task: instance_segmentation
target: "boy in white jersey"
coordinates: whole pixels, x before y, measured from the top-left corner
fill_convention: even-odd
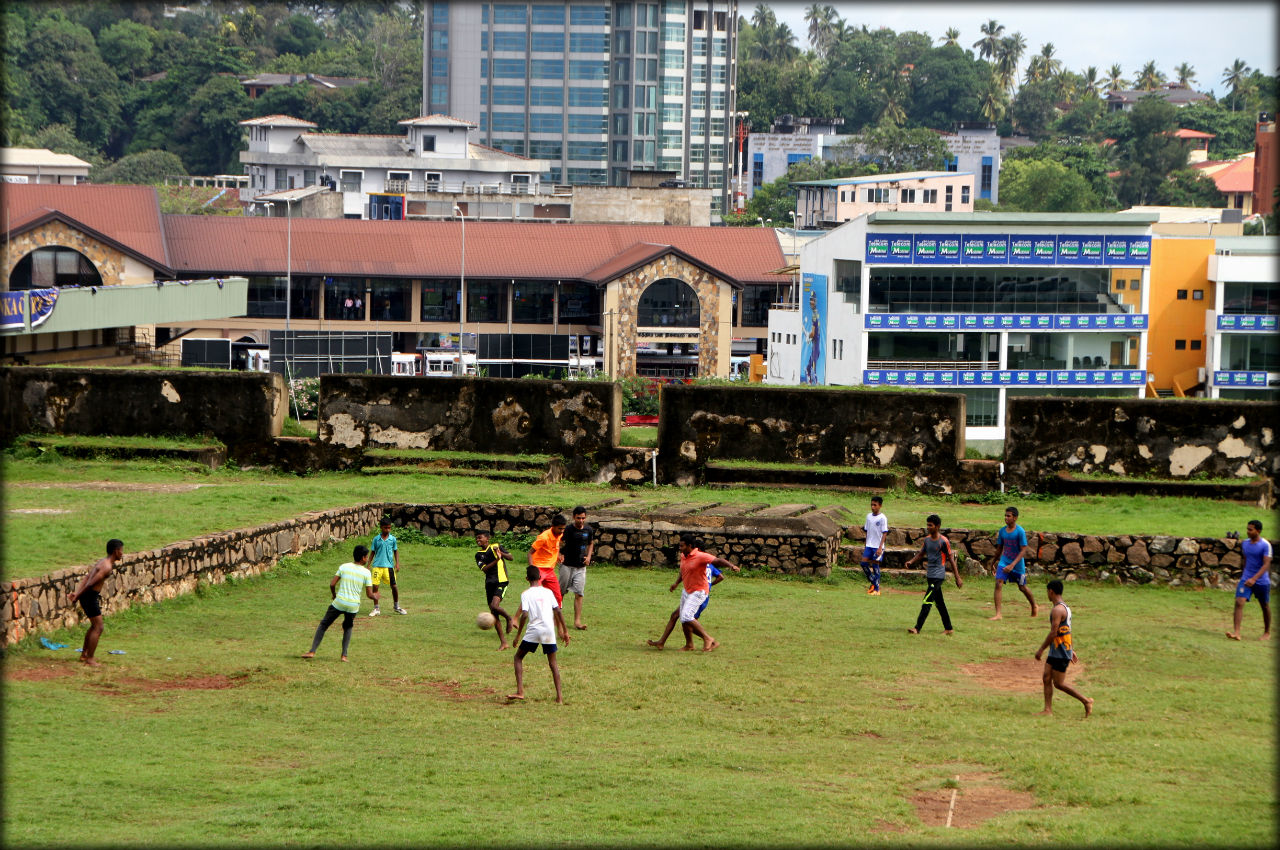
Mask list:
[[[364,566],[369,556],[368,548],[358,544],[353,550],[353,562],[341,565],[330,583],[332,601],[315,633],[311,649],[301,656],[307,659],[313,658],[328,628],[340,615],[344,617],[341,661],[346,662],[355,617],[359,610],[362,592],[377,604],[380,596],[374,588],[370,571]]]
[[[887,517],[881,511],[883,498],[877,495],[871,498],[870,511],[866,516],[863,527],[866,537],[861,563],[862,569],[869,582],[868,595],[880,596],[880,573],[888,527]]]
[[[521,700],[525,699],[523,685],[523,657],[541,646],[548,662],[555,688],[557,704],[563,704],[560,673],[558,669],[556,636],[557,631],[567,647],[569,637],[559,604],[551,590],[542,586],[541,573],[538,567],[531,564],[527,567],[526,576],[531,587],[521,594],[521,607],[516,630],[517,635],[524,628],[524,633],[514,659],[514,670],[516,682],[516,693],[507,695],[509,700]]]
[[[1047,583],[1047,595],[1052,606],[1050,616],[1051,626],[1048,634],[1035,654],[1036,660],[1040,660],[1045,650],[1049,650],[1042,676],[1044,692],[1044,709],[1038,714],[1045,715],[1052,714],[1052,697],[1055,688],[1079,700],[1084,706],[1086,719],[1091,715],[1094,700],[1086,697],[1065,682],[1065,674],[1069,664],[1079,661],[1073,649],[1071,612],[1062,599],[1063,584],[1059,579],[1053,579]]]

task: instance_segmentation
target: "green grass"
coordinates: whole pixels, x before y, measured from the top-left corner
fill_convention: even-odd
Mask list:
[[[154,436],[93,436],[75,435],[29,434],[19,438],[15,442],[20,445],[31,440],[38,441],[41,445],[55,448],[114,449],[137,449],[198,450],[224,446],[217,438]]]
[[[657,446],[658,440],[658,426],[626,426],[621,429],[620,444],[627,447],[652,448]]]
[[[394,458],[422,460],[438,459],[464,461],[505,461],[546,464],[553,456],[544,454],[501,454],[452,450],[394,449],[371,448],[364,450],[364,454],[371,457]]]
[[[783,471],[800,471],[816,473],[837,473],[903,474],[907,471],[902,468],[894,466],[884,467],[872,467],[853,465],[824,465],[811,463],[755,461],[748,459],[714,459],[709,462],[716,467],[734,469],[761,469]]]
[[[417,503],[457,502],[570,506],[623,498],[626,507],[658,507],[677,502],[843,505],[859,518],[866,512],[868,495],[798,489],[638,487],[630,490],[590,484],[546,484],[438,475],[420,471],[415,474],[376,476],[351,473],[320,473],[303,477],[261,470],[217,469],[182,461],[75,460],[54,455],[23,459],[0,453],[0,475],[4,481],[4,533],[0,540],[0,580],[39,575],[60,568],[92,563],[108,538],[120,537],[129,552],[154,548],[207,533],[262,524],[312,511],[379,501]],[[888,491],[884,507],[891,525],[921,527],[927,514],[938,512],[948,528],[996,529],[1002,522],[1004,504],[1020,505],[1023,524],[1030,531],[1221,536],[1233,528],[1242,532],[1248,519],[1261,517],[1267,530],[1276,528],[1277,515],[1243,503],[1213,502],[1211,511],[1202,499],[1147,496],[1023,497],[994,494],[979,500]]]
[[[51,653],[29,640],[6,653],[4,669],[4,823],[7,846],[505,845],[714,846],[838,845],[1271,846],[1276,832],[1275,644],[1225,640],[1232,596],[1226,592],[1069,585],[1083,692],[1097,700],[1094,718],[1082,722],[1079,703],[1059,695],[1054,717],[1040,718],[1038,667],[1030,659],[1047,626],[1026,616],[1020,596],[1006,592],[1006,621],[989,623],[991,582],[977,579],[946,591],[957,633],[945,638],[934,613],[921,636],[906,635],[920,604],[917,590],[865,597],[861,580],[814,581],[732,576],[717,589],[703,622],[724,645],[712,654],[649,650],[675,602],[670,571],[591,568],[582,631],[560,654],[567,705],[556,707],[543,658],[526,657],[527,704],[507,705],[512,657],[473,625],[483,592],[468,549],[406,544],[400,581],[407,616],[358,617],[349,664],[339,664],[340,623],[331,629],[313,662],[299,660],[328,601],[328,576],[350,552],[345,546],[287,561],[265,576],[107,618],[99,671],[80,670],[69,650]],[[958,790],[957,817],[966,811],[965,793],[985,782],[1032,798],[970,829],[924,825],[911,799]],[[996,690],[963,667],[1020,663],[1023,691]],[[51,636],[75,648],[84,631],[78,627]],[[1244,624],[1249,639],[1261,628],[1255,606]]]

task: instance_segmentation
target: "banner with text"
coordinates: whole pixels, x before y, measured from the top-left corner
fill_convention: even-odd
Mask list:
[[[1133,313],[1097,314],[899,314],[872,313],[864,315],[864,329],[869,330],[950,331],[991,331],[1118,330],[1146,330],[1148,326],[1148,315]]]
[[[876,234],[867,234],[865,253],[866,263],[899,264],[1085,266],[1146,266],[1150,264],[1151,238],[1147,236],[984,234]]]
[[[875,386],[915,386],[967,388],[1013,386],[1019,387],[1084,386],[1140,387],[1146,385],[1147,371],[1136,369],[1073,370],[863,370],[863,384]]]
[[[23,329],[26,324],[24,313],[24,303],[26,296],[30,295],[30,324],[33,329],[49,318],[56,304],[59,290],[55,288],[47,289],[15,291],[0,293],[0,330]]]

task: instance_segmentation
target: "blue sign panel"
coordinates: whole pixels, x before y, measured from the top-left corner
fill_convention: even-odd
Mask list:
[[[1265,388],[1267,384],[1267,371],[1238,371],[1216,370],[1213,373],[1213,384],[1220,387],[1234,387]]]
[[[1123,265],[1148,265],[1150,261],[1151,244],[1150,237],[1116,236],[1107,236],[1105,240],[1105,264],[1110,266]]]
[[[1217,330],[1255,331],[1277,331],[1277,316],[1271,315],[1254,315],[1226,314],[1217,316]]]
[[[869,263],[910,264],[1080,266],[1146,266],[1150,264],[1151,240],[1149,236],[1102,236],[1003,234],[897,234],[867,235],[864,260]]]
[[[59,292],[57,288],[5,292],[0,296],[0,329],[19,329],[25,327],[24,308],[24,297],[30,294],[30,324],[34,329],[48,319],[56,305]]]
[[[868,330],[988,330],[992,331],[1007,330],[1034,331],[1067,330],[1143,330],[1147,328],[1147,314],[895,314],[871,313],[864,315],[864,328]]]
[[[867,263],[882,263],[891,262],[889,249],[890,237],[886,235],[868,235],[866,240],[865,259]]]
[[[998,386],[1042,387],[1059,386],[1122,386],[1139,387],[1145,385],[1148,374],[1143,370],[1127,370],[864,370],[863,383],[867,385],[965,387]],[[1265,386],[1265,373],[1257,373],[1260,377]],[[1243,380],[1238,386],[1255,385]],[[1256,373],[1238,373],[1251,376]]]

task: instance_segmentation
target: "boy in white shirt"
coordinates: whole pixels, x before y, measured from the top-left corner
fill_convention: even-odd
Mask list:
[[[881,511],[883,498],[877,495],[871,498],[870,511],[866,516],[864,527],[866,538],[861,563],[862,569],[869,582],[868,595],[880,596],[880,571],[883,560],[884,545],[888,530],[888,519]]]
[[[563,704],[560,674],[556,654],[557,650],[556,637],[557,631],[567,647],[569,638],[561,609],[552,591],[542,586],[539,567],[528,565],[526,575],[530,588],[521,594],[520,612],[515,631],[519,634],[525,629],[514,659],[514,668],[516,683],[516,693],[507,695],[509,700],[521,700],[525,699],[523,685],[523,657],[541,646],[548,662],[555,688],[557,704]]]

